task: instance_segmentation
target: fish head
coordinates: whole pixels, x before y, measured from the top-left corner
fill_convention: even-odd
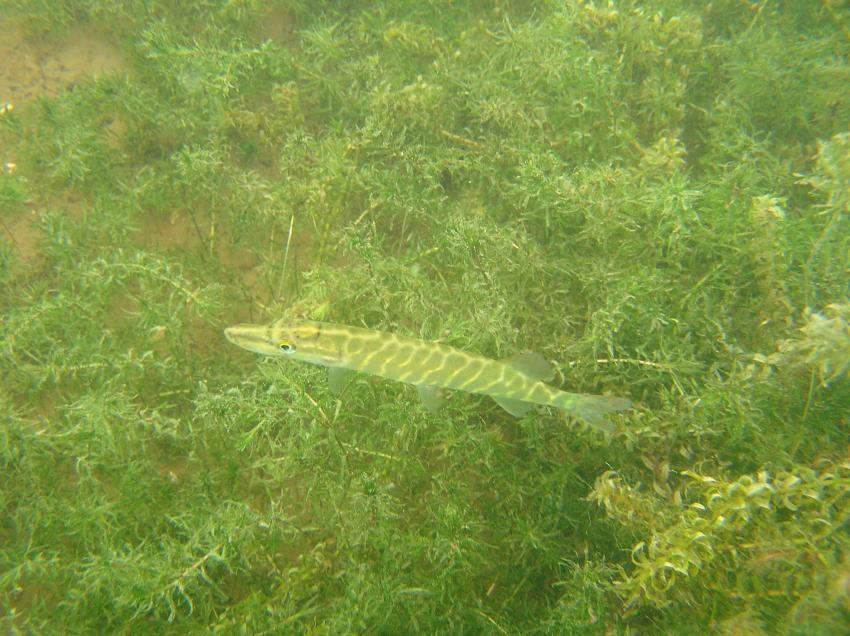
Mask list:
[[[325,366],[333,366],[339,363],[341,357],[334,338],[324,337],[322,332],[323,324],[311,321],[281,319],[269,325],[240,324],[225,329],[225,335],[230,342],[247,350],[264,355],[288,358]]]

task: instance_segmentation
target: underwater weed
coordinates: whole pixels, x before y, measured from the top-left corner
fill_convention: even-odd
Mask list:
[[[494,7],[381,4],[209,2],[190,8],[162,3],[67,3],[56,6],[56,29],[83,20],[110,28],[126,58],[120,67],[39,102],[19,105],[2,130],[20,165],[0,183],[4,222],[33,253],[5,242],[2,251],[0,465],[2,625],[14,631],[304,631],[545,633],[631,631],[687,632],[694,624],[790,633],[812,625],[838,634],[846,602],[844,422],[846,243],[844,62],[847,44],[824,2],[809,7],[720,2],[706,8],[665,0],[654,3],[509,3]],[[636,405],[606,438],[540,410],[515,421],[477,396],[453,396],[436,416],[422,411],[411,388],[359,376],[338,396],[329,391],[322,369],[257,359],[227,346],[220,327],[284,315],[325,319],[435,339],[496,358],[533,348],[555,363],[564,389],[629,395]],[[35,28],[50,15],[42,2],[7,2]]]
[[[706,593],[727,604],[764,612],[773,605],[774,589],[795,603],[820,586],[820,568],[812,564],[825,562],[827,569],[839,567],[834,555],[846,549],[846,536],[832,532],[834,521],[847,518],[846,487],[850,466],[826,464],[816,468],[800,467],[773,475],[765,471],[731,480],[685,471],[672,500],[681,513],[665,522],[657,518],[647,519],[634,501],[621,492],[627,486],[614,474],[602,476],[590,496],[618,517],[641,516],[649,534],[632,549],[633,568],[615,586],[631,605],[646,603],[663,606],[670,603],[697,605],[705,600]],[[794,612],[786,606],[786,614],[771,614],[773,624],[795,624]],[[766,574],[774,583],[766,589],[762,585]],[[707,578],[713,581],[711,587],[698,583]]]

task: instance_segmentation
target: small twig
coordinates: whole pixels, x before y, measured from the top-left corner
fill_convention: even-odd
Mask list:
[[[161,280],[170,284],[177,289],[185,294],[191,300],[198,304],[199,300],[195,293],[174,280],[147,266],[136,263],[120,263],[118,267],[125,267],[129,270],[131,269],[147,273]]]
[[[340,442],[341,445],[345,447],[364,454],[371,455],[395,461],[400,461],[400,458],[391,455],[376,451],[372,451],[359,448],[351,444],[344,442]]]
[[[598,364],[627,363],[650,367],[665,371],[672,372],[672,369],[667,365],[646,360],[623,358],[601,358],[593,361]],[[572,367],[576,366],[585,362],[580,360],[567,363],[567,366]]]
[[[484,145],[478,142],[463,137],[446,130],[440,130],[440,133],[445,137],[450,140],[479,150],[484,148]]]
[[[20,249],[19,245],[16,239],[14,234],[4,220],[0,218],[0,223],[8,234],[12,242]]]
[[[806,401],[803,412],[801,418],[801,422],[804,422],[807,418],[808,413],[811,405],[814,393],[815,387],[816,370],[812,369],[810,377],[809,388],[807,394]]]
[[[288,257],[294,226],[295,214],[293,213],[291,217],[285,249],[280,282],[279,284],[277,297],[280,298],[284,291],[284,287],[286,279]]]
[[[500,633],[507,635],[509,633],[491,617],[482,611],[477,609],[473,610],[486,619],[491,623],[498,629]]]
[[[325,424],[329,424],[330,421],[327,415],[317,401],[313,399],[307,391],[303,391],[303,394],[316,408],[321,416]]]
[[[201,258],[204,262],[206,259],[205,253],[207,250],[207,245],[200,228],[195,215],[194,209],[190,209],[190,217],[200,243],[201,243]]]

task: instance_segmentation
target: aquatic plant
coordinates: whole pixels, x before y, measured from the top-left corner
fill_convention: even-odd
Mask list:
[[[144,2],[1,0],[8,64],[0,84],[0,150],[0,231],[0,629],[13,633],[222,631],[324,633],[687,633],[697,624],[714,633],[843,634],[849,621],[847,416],[850,129],[848,10],[836,2],[782,3],[690,0],[473,3]],[[629,396],[636,408],[613,418],[614,432],[606,435],[543,410],[513,419],[482,398],[451,398],[438,414],[425,413],[405,386],[357,376],[340,399],[327,390],[321,369],[252,357],[225,342],[224,326],[287,317],[328,321],[400,333],[497,358],[535,349],[557,368],[553,385],[575,392]]]

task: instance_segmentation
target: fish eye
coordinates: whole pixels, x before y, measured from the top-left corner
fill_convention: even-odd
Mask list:
[[[287,353],[291,352],[295,350],[295,348],[293,345],[284,342],[279,344],[279,348],[282,352]]]

